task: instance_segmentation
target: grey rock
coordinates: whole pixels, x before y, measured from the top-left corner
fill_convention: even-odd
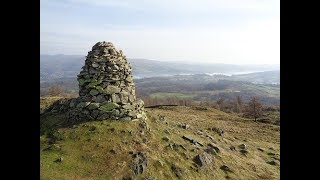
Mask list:
[[[165,116],[160,115],[159,118],[160,121],[165,121]]]
[[[96,100],[94,100],[98,103],[102,103],[106,101],[106,98],[102,95],[98,95],[97,97],[96,95]]]
[[[277,165],[277,163],[276,162],[272,160],[273,161],[268,161],[267,163],[271,165]]]
[[[240,152],[244,155],[248,154],[248,151],[245,149],[241,149]]]
[[[130,111],[128,114],[128,116],[135,117],[137,116],[137,111]]]
[[[152,176],[146,176],[148,177],[144,177],[143,180],[156,180],[156,178]]]
[[[157,161],[160,166],[164,166],[164,162],[160,160]]]
[[[222,170],[226,172],[233,172],[227,165],[223,165],[219,168]]]
[[[141,152],[140,152],[133,154],[133,170],[136,175],[141,174],[146,170],[147,166],[147,158],[145,154]]]
[[[166,129],[165,128],[164,133],[169,134],[171,134],[169,130]]]
[[[91,112],[91,116],[95,118],[97,118],[99,114],[99,110],[94,110]]]
[[[112,150],[111,148],[110,153],[115,154],[116,154],[116,152],[113,148]]]
[[[237,149],[233,146],[228,147],[231,149],[229,150],[235,151]]]
[[[245,144],[240,144],[238,147],[241,149],[246,149],[247,148]]]
[[[143,117],[143,115],[141,114],[137,114],[136,118],[137,117],[139,119]]]
[[[104,91],[105,93],[109,94],[120,93],[121,89],[122,88],[118,88],[120,87],[110,85],[109,87],[108,85]]]
[[[98,128],[95,126],[90,126],[89,129],[89,131],[94,131]]]
[[[124,105],[123,104],[122,108],[130,110],[134,110],[136,108],[132,105],[128,104]]]
[[[50,150],[56,151],[60,151],[61,149],[62,148],[58,145],[54,144],[50,144],[50,145],[46,147],[41,151],[52,151]]]
[[[182,138],[190,142],[195,145],[205,146],[203,144],[192,138],[188,136],[184,136],[186,135],[182,136]]]
[[[92,63],[92,67],[96,68],[99,67],[99,64],[95,63]]]
[[[120,118],[120,120],[129,121],[133,119],[130,117],[122,117],[124,118]]]
[[[94,90],[96,89],[92,89],[90,92],[90,95],[94,96],[100,93],[98,92],[100,91]]]
[[[213,127],[212,129],[211,127],[211,130],[217,133],[218,133],[221,137],[223,133],[224,135],[224,130],[220,128]]]
[[[97,119],[102,120],[109,119],[110,115],[107,113],[102,113],[104,114],[100,114],[97,118]]]
[[[197,134],[200,135],[204,135],[204,132],[200,131],[197,131]]]
[[[212,158],[209,154],[205,153],[201,153],[203,154],[199,154],[195,156],[193,160],[198,166],[203,167],[208,165],[212,163],[213,162]]]
[[[204,151],[210,154],[217,155],[217,151],[213,148],[210,147],[204,150]]]
[[[90,110],[98,109],[100,107],[100,103],[90,103],[90,104],[87,108]]]
[[[183,124],[182,127],[183,129],[187,129],[190,128],[190,125],[186,124]]]
[[[274,153],[271,152],[267,153],[269,156],[274,156],[276,154]]]
[[[111,115],[113,115],[117,117],[119,116],[120,112],[118,109],[114,109],[111,111]]]
[[[134,95],[129,95],[129,102],[134,102],[135,100],[135,99]]]
[[[161,139],[167,142],[170,140],[169,137],[164,137]]]
[[[89,102],[80,102],[79,105],[78,103],[76,107],[79,108],[83,108],[89,105],[91,103]]]
[[[71,108],[75,107],[77,102],[76,101],[75,99],[72,99],[69,105],[70,109]]]
[[[181,179],[184,173],[184,170],[180,167],[178,165],[172,164],[171,167],[172,172],[173,172],[178,179]]]
[[[62,157],[59,158],[54,161],[55,162],[61,162],[65,159]]]
[[[208,146],[213,149],[218,153],[220,153],[220,149],[217,147],[218,146],[212,143],[208,143]]]

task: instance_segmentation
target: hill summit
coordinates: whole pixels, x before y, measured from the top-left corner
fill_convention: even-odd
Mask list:
[[[79,97],[74,99],[62,100],[55,104],[63,107],[54,108],[55,109],[62,110],[69,110],[69,119],[77,120],[81,119],[100,120],[108,119],[110,118],[118,120],[125,120],[142,119],[146,117],[143,112],[144,106],[144,102],[141,100],[136,98],[135,93],[135,87],[131,73],[132,69],[125,56],[122,51],[118,51],[111,42],[106,42],[104,41],[96,43],[86,57],[85,64],[82,69],[77,78],[79,85]]]

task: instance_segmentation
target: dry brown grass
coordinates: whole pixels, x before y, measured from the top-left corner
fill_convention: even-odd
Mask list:
[[[157,179],[179,179],[171,168],[174,164],[179,170],[178,175],[180,179],[226,179],[226,175],[231,179],[280,179],[280,161],[275,159],[280,159],[280,134],[279,126],[254,122],[250,120],[233,116],[215,109],[199,110],[189,107],[177,107],[165,107],[150,109],[146,109],[149,117],[147,121],[149,130],[140,128],[139,122],[95,121],[79,124],[72,128],[57,128],[64,138],[56,143],[61,147],[61,151],[40,151],[40,161],[41,179],[121,179],[125,176],[132,174],[131,166],[132,160],[129,151],[142,151],[148,155],[148,168],[142,175],[136,176],[136,180],[151,176]],[[213,156],[213,163],[205,168],[197,168],[193,163],[192,158],[207,147],[207,143],[213,142],[209,138],[198,134],[199,130],[211,135],[221,151],[217,156]],[[205,145],[204,147],[192,144],[182,139],[182,135],[189,135]],[[249,152],[247,156],[242,155],[236,146],[245,143]],[[207,129],[213,127],[224,129],[224,134],[220,136],[214,132]],[[174,143],[183,145],[187,150],[181,148],[172,150],[167,146]],[[232,169],[234,173],[226,173],[219,168],[224,164]],[[46,135],[40,137],[42,149],[48,145]],[[190,124],[190,129],[183,129],[177,125],[185,123]],[[65,159],[61,164],[53,161],[62,155]],[[235,145],[238,151],[232,151],[228,148]],[[277,165],[271,165],[267,163],[272,160],[276,161]],[[165,116],[165,121],[159,121],[159,115]],[[96,131],[90,131],[90,126],[96,126]],[[169,138],[169,143],[161,139],[165,136]],[[47,117],[43,121],[48,121],[54,117]],[[111,149],[115,150],[116,154],[110,153]],[[263,153],[256,148],[263,148]],[[65,118],[61,115],[55,118]],[[115,128],[114,133],[109,129]],[[166,129],[170,134],[164,133]],[[269,155],[270,152],[276,155]]]

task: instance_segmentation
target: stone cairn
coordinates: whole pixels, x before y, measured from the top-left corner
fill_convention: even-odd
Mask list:
[[[69,113],[69,118],[74,119],[92,119],[101,120],[108,119],[127,120],[142,119],[146,118],[144,111],[144,103],[141,99],[136,99],[135,92],[135,87],[131,73],[132,69],[130,64],[127,61],[126,57],[121,50],[119,51],[115,48],[111,42],[97,42],[92,48],[86,57],[85,64],[79,74],[77,79],[79,83],[79,97],[71,100],[69,103],[70,112]]]

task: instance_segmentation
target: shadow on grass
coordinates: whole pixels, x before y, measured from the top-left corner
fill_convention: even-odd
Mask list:
[[[79,119],[69,117],[69,113],[73,110],[69,106],[70,102],[74,99],[77,99],[75,98],[63,98],[53,102],[52,104],[48,106],[41,112],[40,113],[40,135],[48,134],[49,136],[56,133],[57,129],[62,128],[71,128],[75,125],[94,120],[87,118],[77,118]]]

